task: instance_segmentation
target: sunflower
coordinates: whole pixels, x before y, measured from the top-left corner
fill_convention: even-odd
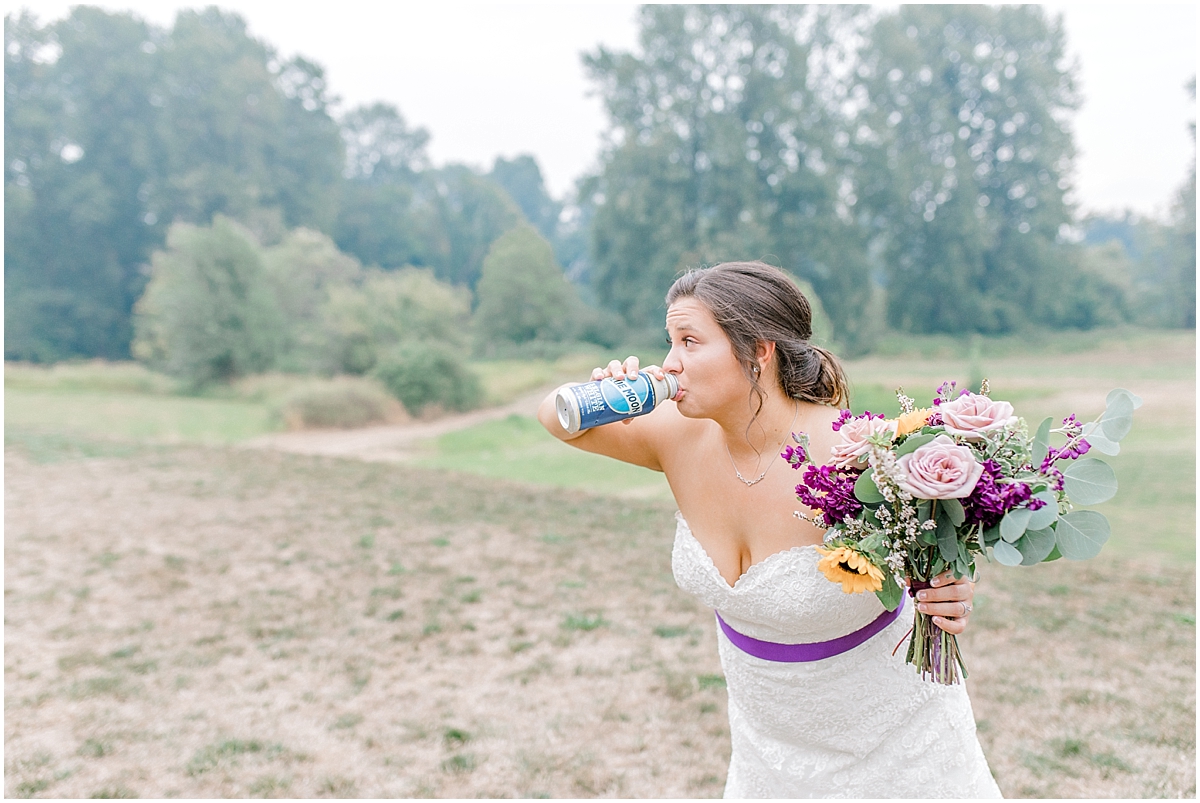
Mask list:
[[[851,548],[842,546],[833,548],[817,547],[818,551],[823,555],[818,564],[819,570],[832,582],[841,582],[844,593],[859,593],[865,591],[878,591],[882,589],[883,573],[867,556]]]
[[[932,412],[930,409],[916,409],[901,415],[897,419],[897,424],[896,437],[901,437],[916,431],[926,425]]]

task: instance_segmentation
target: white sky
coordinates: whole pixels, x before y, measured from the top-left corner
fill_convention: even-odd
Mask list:
[[[459,161],[487,169],[496,155],[535,154],[553,195],[562,196],[580,175],[595,165],[605,118],[600,101],[591,92],[578,55],[599,45],[628,50],[636,44],[635,4],[392,3],[362,0],[317,3],[310,0],[226,0],[217,4],[244,16],[252,33],[288,56],[301,54],[325,66],[332,91],[351,106],[380,99],[395,104],[411,124],[425,127],[431,133],[430,154],[436,163]],[[1195,105],[1183,86],[1196,72],[1197,14],[1195,5],[1084,5],[1052,3],[1047,8],[1063,14],[1070,53],[1077,59],[1084,104],[1074,120],[1077,150],[1076,191],[1083,212],[1130,209],[1142,214],[1164,215],[1196,152],[1187,124],[1195,118]],[[103,0],[97,4],[109,9],[128,9],[158,25],[171,25],[176,9],[200,5],[172,0]],[[70,4],[53,0],[3,0],[4,9],[30,8],[44,21],[62,17]]]

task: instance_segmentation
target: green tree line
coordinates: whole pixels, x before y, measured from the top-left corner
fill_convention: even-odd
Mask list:
[[[599,168],[570,199],[551,199],[534,158],[499,159],[486,174],[462,165],[431,166],[426,150],[430,135],[385,103],[338,111],[321,66],[301,57],[287,59],[249,34],[241,17],[214,9],[181,12],[168,29],[130,15],[76,5],[64,19],[42,24],[27,13],[5,17],[5,358],[48,361],[77,356],[126,357],[133,353],[214,379],[270,365],[288,370],[369,371],[404,339],[379,334],[407,323],[381,323],[346,294],[412,269],[461,295],[475,347],[487,350],[484,328],[499,342],[585,338],[605,342],[660,325],[662,295],[680,269],[728,259],[764,258],[815,289],[842,344],[865,350],[883,326],[914,332],[1006,332],[1026,326],[1089,327],[1124,321],[1195,327],[1194,171],[1179,193],[1173,220],[1136,225],[1139,246],[1116,219],[1085,221],[1083,243],[1068,199],[1074,152],[1068,121],[1078,102],[1060,25],[1039,7],[906,6],[890,11],[843,6],[643,6],[637,52],[595,51],[584,59],[611,117]],[[262,337],[206,352],[182,346],[153,324],[189,297],[209,299],[188,312],[199,326],[220,319],[236,333],[240,315],[276,317]],[[193,264],[226,265],[226,280],[172,296],[159,276],[187,286],[184,253]],[[246,265],[271,291],[255,292],[233,265]],[[401,305],[385,315],[413,315]],[[294,273],[309,284],[279,280]]]
[[[598,50],[585,60],[606,101],[612,127],[601,171],[585,187],[596,207],[592,272],[599,299],[624,311],[629,321],[650,324],[661,315],[658,293],[683,266],[762,257],[811,282],[833,319],[838,336],[851,349],[868,348],[880,321],[906,332],[1008,332],[1027,326],[1087,328],[1126,321],[1194,328],[1195,281],[1194,174],[1181,191],[1176,218],[1162,237],[1172,268],[1140,273],[1139,281],[1175,306],[1150,314],[1131,292],[1129,277],[1095,264],[1095,253],[1080,245],[1069,199],[1074,152],[1069,119],[1080,101],[1065,58],[1062,25],[1037,6],[903,6],[893,12],[836,6],[643,6],[638,53]]]

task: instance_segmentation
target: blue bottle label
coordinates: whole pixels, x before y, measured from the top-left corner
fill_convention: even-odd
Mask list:
[[[642,373],[635,380],[606,378],[598,382],[593,382],[573,388],[579,405],[581,428],[585,429],[649,412],[655,407],[654,389]]]
[[[650,399],[652,392],[649,384],[641,373],[636,380],[619,379],[615,380],[610,378],[602,380],[600,384],[600,389],[607,406],[615,412],[624,415],[634,416],[643,412],[646,404]]]

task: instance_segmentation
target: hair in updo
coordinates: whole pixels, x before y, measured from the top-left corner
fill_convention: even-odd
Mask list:
[[[810,304],[800,290],[782,270],[760,261],[723,263],[711,267],[690,270],[675,281],[665,297],[667,306],[682,298],[695,298],[708,309],[731,342],[734,353],[759,400],[759,410],[765,396],[757,371],[756,348],[760,342],[775,342],[775,360],[779,382],[787,396],[793,399],[839,407],[849,407],[848,383],[841,364],[832,353],[810,342],[812,331]]]

